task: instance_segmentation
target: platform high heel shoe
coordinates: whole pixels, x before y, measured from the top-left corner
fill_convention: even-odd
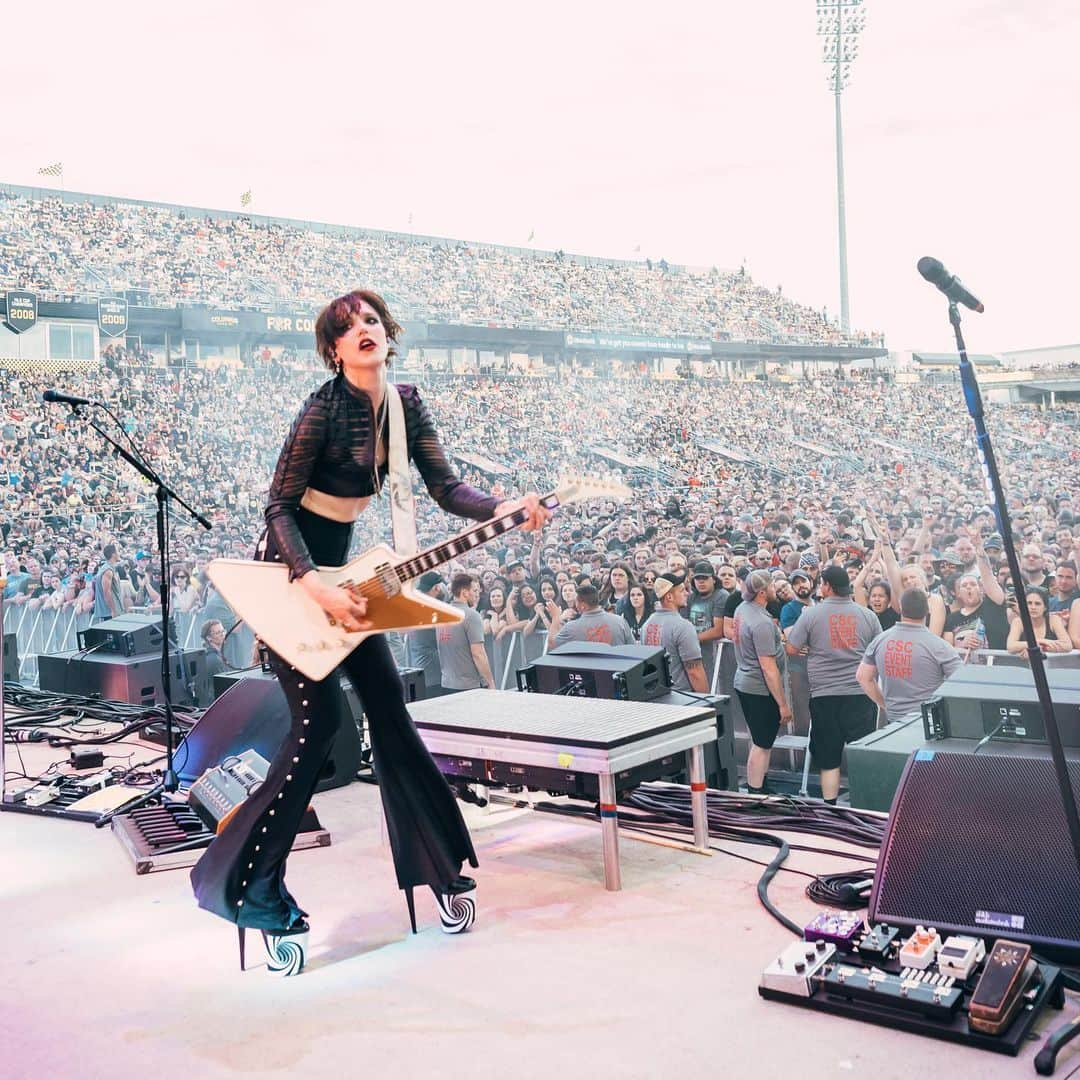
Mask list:
[[[456,934],[465,932],[474,924],[476,916],[475,880],[464,876],[460,876],[443,889],[431,886],[438,907],[443,933]],[[409,913],[412,932],[417,933],[413,892],[411,885],[404,890]]]
[[[303,920],[299,920],[287,930],[260,930],[267,956],[267,968],[272,975],[285,977],[299,974],[303,969],[306,958],[310,926]],[[240,961],[241,971],[245,970],[245,946],[246,928],[238,927]]]

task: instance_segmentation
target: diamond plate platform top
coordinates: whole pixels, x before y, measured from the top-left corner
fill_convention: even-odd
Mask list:
[[[410,703],[408,708],[416,727],[423,729],[474,734],[535,742],[609,749],[713,718],[715,711],[707,706],[679,706],[531,693],[478,689]]]

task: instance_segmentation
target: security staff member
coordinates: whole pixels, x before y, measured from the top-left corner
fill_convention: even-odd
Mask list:
[[[593,584],[582,584],[577,590],[575,605],[579,617],[565,624],[561,622],[560,611],[557,604],[552,603],[549,610],[552,618],[547,637],[549,649],[570,642],[590,642],[611,645],[627,645],[633,643],[633,638],[628,624],[624,618],[602,610],[599,605],[599,592]]]
[[[788,631],[786,648],[789,655],[806,654],[810,691],[811,734],[810,750],[821,774],[822,795],[826,802],[835,805],[838,793],[841,757],[844,745],[873,731],[876,725],[877,711],[874,701],[867,697],[855,674],[868,647],[881,631],[880,621],[872,611],[853,602],[850,577],[843,567],[830,565],[823,570],[820,577],[821,603],[806,609]]]
[[[442,675],[442,685],[445,690],[465,690],[483,687],[494,688],[494,681],[485,648],[482,622],[476,608],[480,595],[480,583],[471,573],[457,573],[450,582],[453,598],[452,606],[462,611],[465,618],[458,623],[440,625],[437,629],[437,646]]]

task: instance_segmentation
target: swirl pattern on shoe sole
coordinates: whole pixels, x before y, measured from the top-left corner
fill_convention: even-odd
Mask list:
[[[476,903],[471,891],[467,894],[435,893],[443,932],[450,934],[458,934],[466,931],[475,923],[476,911]]]
[[[264,939],[268,960],[268,969],[272,975],[286,977],[299,974],[303,969],[306,957],[308,933],[283,936],[264,934]]]

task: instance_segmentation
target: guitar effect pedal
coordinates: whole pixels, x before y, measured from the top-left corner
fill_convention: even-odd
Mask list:
[[[969,1024],[972,1029],[991,1035],[998,1035],[1010,1024],[1020,1005],[1025,990],[1038,966],[1030,958],[1031,946],[999,939],[990,953],[969,1004]]]
[[[760,988],[808,998],[814,994],[816,987],[812,980],[837,953],[834,944],[823,941],[812,942],[800,941],[791,944],[764,970],[759,983]]]
[[[858,942],[856,948],[857,953],[864,959],[872,961],[882,961],[888,959],[895,949],[900,932],[897,927],[886,924],[875,924],[867,930]]]
[[[900,950],[899,957],[900,962],[904,967],[919,970],[925,970],[933,964],[941,947],[941,940],[936,929],[932,927],[928,928],[918,925],[914,933],[905,941]]]
[[[953,935],[946,939],[938,955],[938,968],[940,972],[961,981],[966,980],[986,954],[985,945],[982,939],[959,935]]]
[[[804,937],[808,942],[824,941],[835,945],[840,951],[849,952],[855,948],[855,943],[863,935],[864,923],[862,916],[858,914],[833,911],[821,911],[804,929]]]

